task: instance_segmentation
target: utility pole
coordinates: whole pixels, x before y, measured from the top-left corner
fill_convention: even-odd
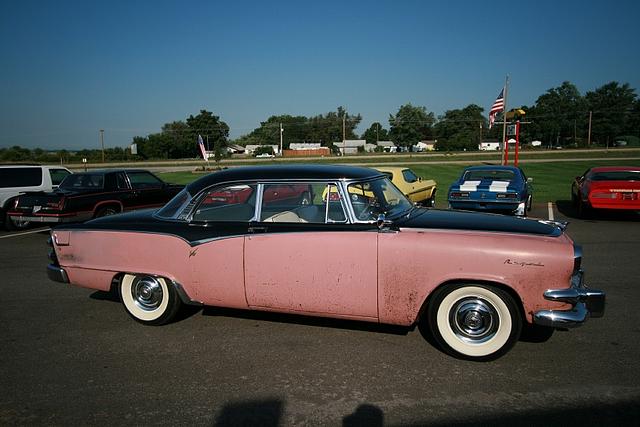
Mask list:
[[[284,155],[283,154],[283,126],[281,122],[280,124],[280,156]]]
[[[379,123],[376,122],[376,145],[379,141]]]
[[[343,155],[346,154],[346,111],[343,115]]]
[[[101,148],[102,150],[102,163],[106,162],[105,161],[104,141],[104,129],[100,129]]]
[[[590,147],[591,143],[591,137],[592,119],[592,111],[589,111],[589,117],[588,136],[588,147]]]

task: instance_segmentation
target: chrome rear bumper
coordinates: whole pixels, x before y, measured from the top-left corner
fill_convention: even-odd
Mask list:
[[[583,272],[580,270],[572,276],[571,287],[566,289],[552,289],[545,291],[544,298],[550,301],[554,301],[568,303],[574,306],[568,310],[542,310],[534,313],[533,322],[538,325],[559,328],[573,328],[581,325],[590,317],[595,318],[604,316],[605,302],[605,292],[598,290],[590,289],[585,286],[583,282]]]
[[[69,279],[65,270],[57,265],[49,264],[47,267],[47,274],[49,279],[57,282],[64,283],[69,283]]]

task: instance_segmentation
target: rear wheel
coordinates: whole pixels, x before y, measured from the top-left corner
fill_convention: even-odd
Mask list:
[[[435,207],[436,199],[436,191],[435,188],[430,198],[425,202],[425,206],[428,207]]]
[[[495,287],[477,284],[455,284],[439,289],[433,296],[429,304],[427,313],[430,331],[438,344],[448,353],[461,358],[479,361],[493,360],[505,354],[518,340],[522,327],[522,320],[517,306],[513,298],[506,292]]]
[[[181,302],[174,287],[164,278],[148,275],[141,275],[125,274],[119,285],[119,292],[121,300],[128,314],[141,323],[151,325],[161,325],[167,323],[173,319],[179,310]]]
[[[118,209],[114,207],[107,206],[107,207],[100,208],[96,213],[94,217],[95,218],[97,218],[112,215],[119,213]]]
[[[577,205],[577,216],[584,219],[589,217],[591,212],[591,210],[589,206],[584,202],[583,202],[579,199],[578,198]]]

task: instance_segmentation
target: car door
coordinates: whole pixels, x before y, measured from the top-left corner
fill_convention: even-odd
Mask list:
[[[187,228],[188,238],[190,245],[184,261],[189,265],[191,281],[189,285],[193,289],[191,297],[208,305],[247,309],[244,284],[244,240],[251,220],[254,216],[257,185],[253,183],[235,183],[225,184],[205,190],[197,199],[198,201]]]
[[[163,190],[164,188],[164,182],[151,173],[146,171],[128,171],[127,175],[132,188],[134,197],[131,201],[132,205],[131,208],[135,208],[156,207],[166,202],[166,196]]]
[[[335,185],[321,183],[309,185],[310,201],[296,205],[288,204],[285,211],[273,213],[268,207],[273,205],[284,206],[271,199],[260,205],[268,210],[259,209],[259,214],[245,238],[244,250],[246,299],[250,307],[270,310],[375,320],[377,315],[377,228],[360,224],[348,224],[342,200],[331,197],[322,197],[323,192],[335,193]],[[268,183],[264,184],[262,193],[274,197]]]

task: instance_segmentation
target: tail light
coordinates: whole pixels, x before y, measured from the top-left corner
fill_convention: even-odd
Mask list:
[[[595,191],[591,193],[591,197],[594,198],[611,199],[615,199],[617,198],[617,194],[616,193],[606,192],[595,192]]]
[[[63,196],[56,202],[49,202],[47,203],[47,207],[49,207],[54,208],[58,210],[62,210],[64,206],[65,202],[65,197]]]

